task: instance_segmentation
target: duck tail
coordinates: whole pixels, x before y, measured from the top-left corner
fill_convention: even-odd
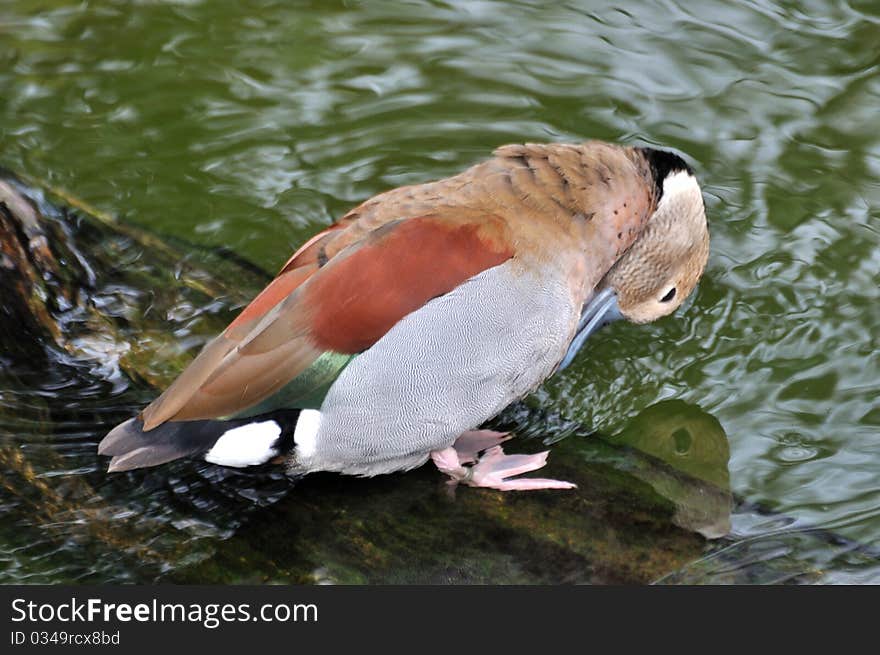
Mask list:
[[[120,424],[107,434],[98,446],[98,454],[112,456],[108,469],[110,473],[160,465],[180,458],[199,456],[212,463],[233,467],[242,467],[262,464],[291,450],[295,444],[296,427],[302,414],[315,411],[292,409],[242,419],[169,421],[145,432],[141,417],[135,417]]]

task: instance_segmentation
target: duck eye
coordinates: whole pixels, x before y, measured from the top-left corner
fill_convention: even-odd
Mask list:
[[[675,297],[676,293],[676,288],[672,287],[660,300],[660,302],[665,303],[671,301]]]

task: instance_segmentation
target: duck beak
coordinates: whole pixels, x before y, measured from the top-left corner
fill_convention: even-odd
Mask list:
[[[569,365],[583,345],[587,338],[602,327],[614,321],[624,318],[619,309],[616,294],[611,288],[607,288],[595,294],[584,304],[576,333],[562,361],[557,370],[561,371]]]

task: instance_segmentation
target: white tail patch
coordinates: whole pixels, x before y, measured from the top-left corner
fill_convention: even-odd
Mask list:
[[[278,450],[273,447],[281,434],[281,427],[277,422],[270,420],[243,425],[224,432],[215,444],[205,455],[205,460],[212,463],[232,467],[243,467],[262,464],[278,454]]]
[[[295,428],[294,439],[298,454],[304,457],[308,457],[314,453],[316,449],[316,439],[321,423],[321,412],[313,409],[305,409],[300,412]]]

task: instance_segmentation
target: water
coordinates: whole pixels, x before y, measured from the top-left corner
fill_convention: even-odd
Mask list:
[[[678,315],[649,326],[617,325],[600,334],[573,365],[538,391],[527,406],[611,435],[626,432],[638,415],[666,400],[681,400],[719,424],[729,442],[728,480],[736,500],[731,539],[721,548],[707,545],[670,579],[721,580],[729,571],[792,558],[813,563],[816,581],[880,581],[880,568],[871,553],[880,546],[880,348],[880,132],[876,129],[880,93],[880,6],[870,2],[623,2],[619,3],[431,2],[82,2],[5,0],[0,12],[0,163],[69,190],[98,208],[156,233],[201,246],[225,246],[270,271],[281,265],[296,246],[351,206],[384,189],[454,174],[507,142],[601,139],[672,147],[690,159],[703,184],[713,242],[709,265],[695,298]],[[18,424],[3,441],[37,455],[35,478],[57,497],[70,499],[85,478],[108,499],[127,493],[118,511],[160,543],[149,574],[135,570],[145,559],[128,547],[112,557],[108,538],[85,540],[105,559],[82,553],[61,521],[33,511],[32,530],[20,534],[27,512],[0,529],[3,580],[191,579],[211,574],[199,549],[237,561],[243,538],[236,531],[249,505],[212,497],[216,468],[183,474],[203,508],[162,505],[176,496],[168,471],[146,475],[141,507],[119,478],[107,483],[91,450],[100,437],[90,411],[105,425],[149,397],[117,379],[76,369],[49,383],[39,371],[19,372],[20,387],[0,390],[0,405],[15,408]],[[274,571],[269,577],[297,581],[320,569],[329,580],[362,580],[367,554],[343,551],[349,565],[328,571],[314,558]],[[46,428],[47,407],[71,402],[69,423]],[[531,580],[497,559],[486,579]],[[251,535],[244,555],[266,564],[260,537]],[[857,549],[807,538],[827,530]],[[221,526],[203,518],[219,508],[231,519]],[[396,476],[367,488],[387,491]],[[91,399],[85,413],[75,411],[81,398]],[[71,520],[89,523],[81,508]],[[389,572],[403,565],[387,556]]]

